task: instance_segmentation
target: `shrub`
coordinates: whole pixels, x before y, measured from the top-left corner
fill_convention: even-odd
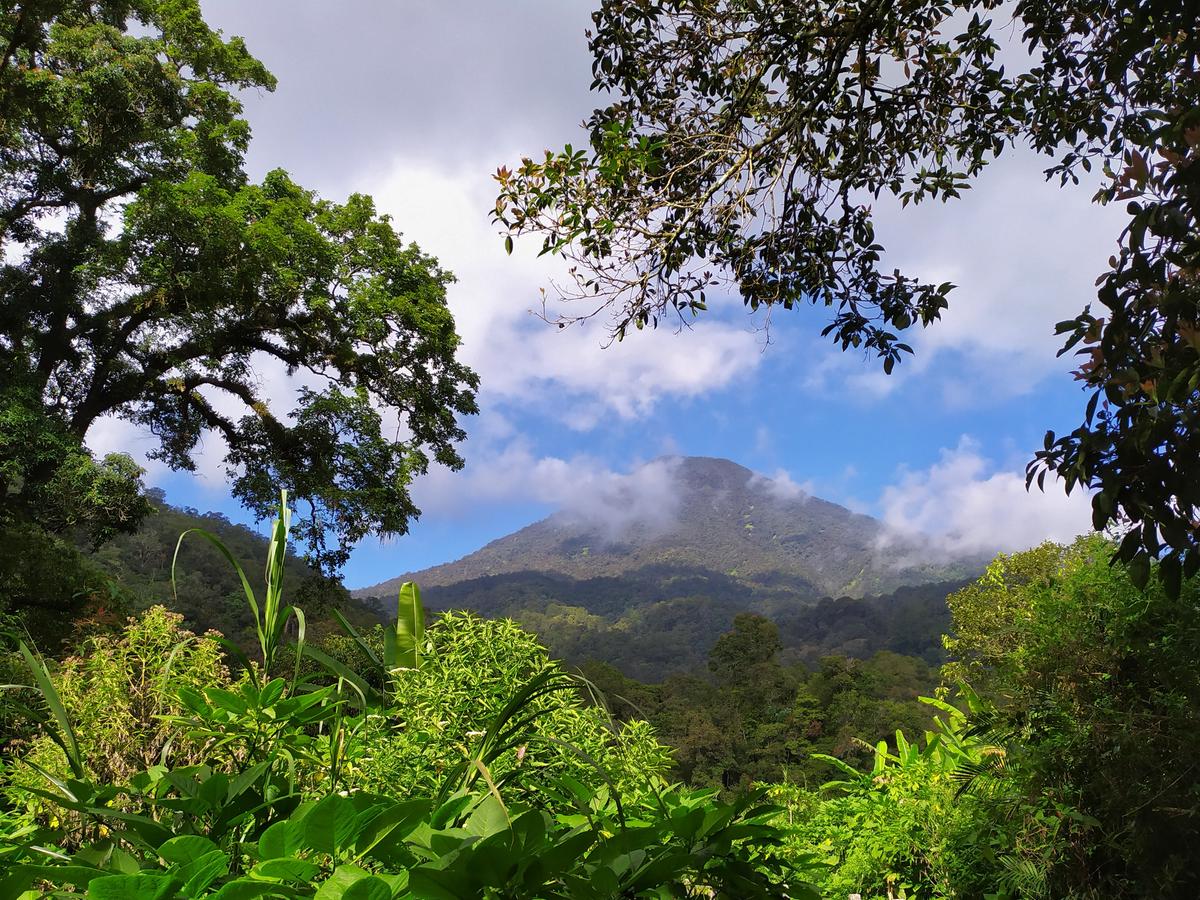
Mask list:
[[[424,796],[436,791],[445,772],[454,767],[521,686],[544,674],[559,671],[535,638],[510,620],[483,620],[470,613],[450,612],[442,615],[426,632],[426,648],[419,667],[398,672],[390,706],[367,721],[353,779],[362,789],[400,796]],[[666,773],[670,765],[669,750],[658,743],[644,721],[615,726],[602,708],[585,705],[577,692],[564,690],[548,693],[535,700],[533,722],[524,743],[500,757],[492,767],[491,778],[502,779],[520,767],[519,790],[533,793],[565,773],[584,783],[608,781],[625,796],[645,792],[651,780]]]
[[[125,785],[133,775],[160,763],[187,765],[199,762],[205,748],[185,730],[164,718],[182,711],[179,693],[182,688],[202,689],[231,683],[220,645],[212,633],[197,637],[182,627],[183,617],[158,605],[129,620],[125,629],[117,635],[102,635],[88,639],[76,654],[64,660],[53,673],[54,685],[73,724],[88,775],[101,784]],[[28,765],[13,768],[10,791],[16,791],[29,815],[39,819],[62,818],[62,810],[22,789],[44,784],[44,776]],[[44,732],[13,752],[24,761],[54,775],[65,776],[69,770],[60,748]],[[68,843],[78,839],[78,834],[69,834]]]

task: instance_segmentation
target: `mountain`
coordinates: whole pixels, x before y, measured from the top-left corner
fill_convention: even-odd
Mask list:
[[[431,609],[468,608],[489,616],[509,616],[536,630],[552,650],[570,660],[604,659],[636,677],[657,677],[701,665],[710,645],[739,611],[761,612],[776,619],[793,654],[808,658],[832,651],[862,656],[877,649],[901,649],[936,659],[946,593],[980,571],[980,559],[948,558],[927,541],[891,534],[881,522],[805,493],[790,482],[766,478],[726,459],[672,456],[656,460],[624,478],[596,481],[582,477],[579,494],[566,508],[456,561],[401,576],[355,592],[356,597],[392,598],[403,581],[417,581]],[[898,621],[914,618],[924,623],[915,629]]]

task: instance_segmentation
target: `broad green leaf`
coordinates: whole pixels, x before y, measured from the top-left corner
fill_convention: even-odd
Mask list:
[[[315,900],[340,900],[348,896],[347,892],[355,884],[361,881],[371,879],[371,873],[357,866],[349,864],[344,864],[338,866],[330,876],[316,891]],[[383,900],[391,900],[391,892],[385,882],[379,882],[388,891]]]
[[[258,878],[308,882],[315,878],[320,871],[320,867],[310,861],[294,858],[279,858],[266,860],[257,864],[252,871],[252,876]]]
[[[116,875],[104,876],[92,879],[88,886],[88,897],[94,900],[166,900],[175,896],[180,886],[178,878],[167,875],[145,873],[133,875]]]
[[[167,862],[184,865],[220,848],[208,838],[197,835],[181,835],[166,841],[158,850],[159,856]]]
[[[390,667],[419,668],[425,636],[425,616],[419,588],[414,582],[404,582],[398,591],[398,611],[395,625],[396,645],[394,660],[385,660]]]

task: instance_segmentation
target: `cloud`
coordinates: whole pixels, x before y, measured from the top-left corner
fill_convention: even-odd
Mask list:
[[[749,486],[753,489],[764,490],[774,498],[783,501],[804,501],[815,494],[815,483],[810,479],[797,483],[786,469],[780,468],[768,477],[757,473],[750,479]]]
[[[950,410],[972,410],[1032,393],[1075,367],[1073,358],[1056,356],[1063,340],[1053,332],[1057,323],[1075,316],[1095,298],[1095,277],[1105,269],[1127,216],[1116,206],[1103,207],[1090,202],[1096,183],[1062,187],[1043,178],[1047,160],[1025,150],[1013,150],[989,166],[960,199],[904,207],[886,194],[873,203],[878,241],[886,248],[880,267],[933,283],[952,282],[948,308],[930,328],[913,327],[902,336],[914,349],[888,377],[877,360],[862,353],[843,352],[813,335],[821,327],[823,310],[810,310],[800,323],[808,337],[802,344],[806,366],[796,374],[802,386],[814,393],[836,391],[855,403],[868,406],[893,400],[898,393],[919,391]],[[789,316],[775,315],[772,328],[782,334]]]
[[[1067,541],[1090,529],[1090,499],[1085,493],[1077,491],[1068,497],[1057,484],[1049,483],[1044,494],[1036,489],[1026,492],[1023,474],[1002,469],[984,456],[978,442],[965,435],[954,449],[942,449],[939,460],[926,470],[904,472],[898,482],[884,489],[879,504],[884,523],[896,539],[913,539],[925,534],[949,555],[956,556],[1022,550],[1046,540]]]
[[[413,485],[413,496],[425,515],[440,518],[461,517],[477,512],[480,506],[535,502],[552,508],[563,520],[592,526],[614,541],[633,528],[661,530],[675,521],[678,509],[677,458],[664,458],[634,466],[629,473],[617,472],[589,454],[579,454],[566,458],[538,455],[524,439],[518,438],[500,447],[473,453],[464,469],[458,474],[437,466]]]
[[[86,445],[98,459],[110,453],[125,453],[146,470],[146,480],[153,484],[163,477],[168,470],[162,462],[150,459],[147,454],[157,447],[158,441],[145,430],[128,421],[112,416],[106,416],[97,420],[88,431]]]
[[[449,289],[450,304],[463,339],[462,358],[480,373],[482,390],[493,399],[527,410],[532,408],[577,430],[591,430],[610,417],[628,421],[648,417],[666,400],[692,399],[727,387],[755,371],[763,358],[758,338],[740,304],[730,304],[679,334],[669,327],[633,333],[624,342],[609,344],[605,324],[599,320],[558,330],[535,316],[542,303],[541,289],[563,270],[558,262],[537,255],[532,245],[521,246],[509,257],[485,212],[495,196],[491,180],[482,164],[454,171],[415,160],[397,159],[389,173],[359,187],[372,190],[381,209],[393,215],[397,226],[454,272],[458,281]]]
[[[888,249],[885,261],[927,281],[955,283],[949,306],[938,323],[912,335],[917,356],[900,368],[930,374],[935,362],[951,363],[962,377],[938,379],[938,387],[946,404],[961,409],[978,403],[982,385],[991,396],[1010,397],[1028,393],[1045,378],[1069,370],[1069,360],[1055,358],[1062,341],[1053,333],[1056,322],[1073,317],[1095,298],[1094,281],[1114,247],[1126,217],[1122,210],[1091,203],[1095,183],[1063,188],[1042,176],[1049,161],[1028,151],[1014,151],[992,164],[962,198],[948,203],[927,203],[901,211],[895,200],[882,201],[876,212],[880,240]]]
[[[590,5],[549,0],[512,0],[501,5],[488,0],[381,2],[377,0],[341,0],[337,3],[298,3],[292,0],[203,0],[206,19],[229,34],[244,36],[249,50],[263,60],[280,81],[274,93],[246,92],[242,98],[256,135],[249,156],[252,168],[261,173],[283,164],[302,182],[330,194],[343,190],[349,182],[399,156],[475,165],[483,158],[485,171],[513,158],[500,151],[517,145],[525,155],[578,138],[578,124],[596,103],[589,93],[591,74],[585,31],[590,24]]]

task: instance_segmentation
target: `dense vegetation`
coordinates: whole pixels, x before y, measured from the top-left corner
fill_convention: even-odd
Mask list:
[[[917,698],[933,692],[938,683],[937,670],[918,658],[882,651],[866,659],[827,656],[811,669],[802,663],[780,664],[780,633],[771,621],[747,612],[736,617],[733,629],[719,638],[709,655],[708,670],[676,675],[659,684],[643,684],[626,677],[604,662],[583,665],[584,674],[598,686],[616,718],[645,718],[674,753],[673,776],[694,785],[738,791],[756,783],[787,782],[818,786],[829,771],[813,754],[828,754],[855,765],[867,761],[874,741],[893,735],[897,729],[919,734],[931,724],[931,711]]]
[[[941,679],[921,660],[883,651],[863,661],[829,656],[814,668],[781,662],[779,629],[762,615],[742,613],[709,653],[708,670],[646,686],[598,663],[583,681],[568,675],[513,622],[447,612],[427,627],[418,591],[406,585],[392,625],[359,629],[342,617],[342,631],[310,642],[303,614],[285,602],[286,550],[281,523],[271,545],[265,596],[248,601],[254,657],[214,632],[194,636],[179,615],[154,606],[121,629],[95,622],[76,652],[57,662],[42,660],[14,635],[1,661],[13,684],[0,710],[6,752],[0,794],[2,897],[86,886],[95,897],[176,896],[374,897],[559,896],[807,896],[1037,898],[1186,895],[1198,886],[1189,850],[1199,839],[1200,780],[1190,743],[1199,723],[1200,584],[1139,590],[1100,537],[998,557],[981,579],[949,597],[953,620]]]
[[[1129,525],[1120,546],[1098,535],[995,559],[981,577],[942,600],[866,554],[878,548],[863,521],[826,508],[850,577],[786,515],[734,493],[727,532],[709,538],[731,556],[691,590],[697,570],[660,569],[638,602],[620,607],[609,585],[562,579],[520,605],[494,595],[428,622],[418,587],[404,582],[381,625],[327,576],[362,534],[403,532],[415,512],[407,487],[432,459],[458,467],[459,415],[474,412],[475,375],[460,365],[441,266],[401,239],[366,197],[324,202],[277,171],[253,185],[242,167],[250,133],[235,92],[274,81],[242,43],[209,29],[195,0],[45,0],[0,12],[0,898],[415,900],[654,897],[1044,900],[1196,896],[1200,839],[1200,556],[1197,552],[1197,176],[1196,30],[1184,6],[1156,0],[1020,0],[1013,8],[1038,67],[1013,76],[998,68],[992,22],[976,16],[952,39],[939,26],[993,0],[848,4],[604,2],[596,16],[597,85],[621,95],[592,118],[592,147],[501,172],[496,218],[514,231],[548,231],[547,249],[575,254],[583,283],[602,302],[625,297],[617,329],[651,323],[662,309],[703,310],[709,276],[690,267],[705,256],[734,277],[751,305],[821,300],[838,310],[827,334],[879,353],[888,372],[907,349],[893,332],[938,318],[950,288],[880,271],[865,192],[951,197],[1008,143],[1063,154],[1057,174],[1106,164],[1101,200],[1132,199],[1121,252],[1099,284],[1104,319],[1087,311],[1061,329],[1090,356],[1079,376],[1094,393],[1080,430],[1046,444],[1031,471],[1094,487],[1095,523]],[[186,470],[205,431],[222,436],[234,495],[261,514],[286,483],[268,542],[222,519],[169,508],[126,455],[95,459],[83,441],[93,422],[115,414],[149,428],[166,463]],[[291,414],[270,408],[253,360],[308,378]],[[510,612],[570,656],[607,655],[571,675]],[[775,193],[788,170],[782,220],[742,214]],[[597,564],[587,543],[546,547],[582,571]],[[318,572],[288,552],[293,518]],[[241,563],[266,554],[262,585]],[[944,658],[929,642],[944,622]]]
[[[258,643],[253,659],[212,632],[199,638],[181,629],[179,616],[154,607],[119,633],[92,637],[77,655],[52,667],[17,639],[4,664],[30,684],[5,705],[0,897],[68,893],[76,887],[97,898],[248,897],[394,898],[667,896],[694,893],[744,897],[814,896],[786,853],[777,810],[752,791],[728,802],[664,782],[668,753],[643,723],[614,724],[530,638],[511,624],[448,614],[427,629],[418,591],[410,584],[401,591],[395,622],[364,635],[347,622],[345,639],[307,645],[303,612],[286,603],[283,590],[288,512],[284,506],[270,545],[264,594],[255,594],[239,568]],[[294,644],[285,638],[292,621],[300,627]]]

